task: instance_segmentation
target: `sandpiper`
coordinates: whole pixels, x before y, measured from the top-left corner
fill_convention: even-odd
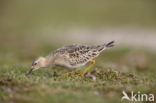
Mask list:
[[[26,76],[28,75],[33,71],[38,69],[42,67],[46,67],[50,65],[57,65],[70,69],[74,69],[74,71],[64,74],[62,75],[68,75],[70,73],[74,73],[78,70],[76,68],[83,66],[90,61],[91,63],[91,65],[83,72],[77,75],[79,76],[83,76],[90,67],[95,64],[95,61],[93,60],[92,59],[98,56],[101,52],[107,48],[115,46],[111,44],[115,43],[112,41],[108,43],[103,45],[99,45],[93,46],[78,44],[72,44],[64,46],[63,47],[58,49],[50,54],[44,58],[45,57],[38,57],[32,61],[32,65],[30,70],[29,71],[26,75]]]

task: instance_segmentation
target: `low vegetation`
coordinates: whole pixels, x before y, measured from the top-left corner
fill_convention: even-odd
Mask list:
[[[74,75],[83,71],[90,64],[88,64],[83,67],[78,68],[78,71],[74,74],[70,74],[70,75],[62,77],[59,75],[71,71],[58,66],[53,66],[35,71],[31,74],[29,76],[25,76],[28,71],[29,71],[29,67],[31,62],[24,61],[23,64],[17,65],[5,65],[0,68],[0,102],[6,103],[10,102],[17,103],[39,102],[38,103],[48,102],[46,103],[55,102],[71,103],[88,102],[92,103],[99,102],[97,103],[110,102],[120,102],[123,95],[122,92],[125,91],[130,96],[132,90],[135,94],[139,92],[145,94],[154,94],[156,97],[156,93],[155,84],[156,86],[155,65],[154,60],[156,60],[153,53],[147,52],[141,50],[131,51],[133,49],[111,49],[113,50],[108,50],[102,53],[99,57],[95,58],[96,64],[86,73],[84,77],[78,77]],[[127,100],[122,100],[125,102],[130,102]]]

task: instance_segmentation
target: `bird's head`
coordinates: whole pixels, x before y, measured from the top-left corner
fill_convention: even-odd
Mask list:
[[[39,68],[47,66],[46,63],[46,62],[45,58],[41,57],[36,57],[38,58],[35,58],[32,62],[31,68],[27,74],[25,75],[27,76],[33,71],[39,69]]]

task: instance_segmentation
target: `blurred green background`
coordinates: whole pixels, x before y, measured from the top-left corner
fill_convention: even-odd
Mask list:
[[[140,76],[145,76],[153,78],[156,78],[155,73],[156,73],[155,66],[156,55],[155,51],[156,45],[156,1],[154,0],[87,0],[43,0],[0,0],[0,66],[0,70],[4,72],[3,76],[5,77],[5,72],[8,72],[7,76],[8,75],[12,74],[11,70],[17,68],[21,70],[19,71],[24,78],[25,73],[29,70],[31,63],[33,59],[39,56],[43,56],[44,57],[56,49],[68,44],[85,44],[92,45],[103,44],[110,41],[115,40],[115,47],[102,53],[99,57],[96,58],[96,65],[90,70],[93,70],[97,67],[101,69],[108,70],[108,68],[115,69],[126,72],[131,72],[135,73]],[[83,91],[79,91],[79,95],[75,95],[75,100],[79,100],[83,95]],[[89,94],[89,95],[86,94],[88,99],[86,101],[91,102],[89,98],[93,98],[93,96]],[[44,73],[48,70],[46,69],[43,74],[42,69],[40,72],[35,72],[39,75],[45,74]],[[103,102],[103,98],[96,98],[95,101]],[[63,86],[59,87],[64,89],[63,94],[68,91]],[[113,98],[106,95],[106,97],[109,101]],[[73,100],[71,95],[67,96],[68,99]],[[61,97],[57,100],[63,100],[67,97]],[[120,100],[121,95],[119,98],[117,96],[117,100]],[[45,83],[46,87],[50,85]],[[3,100],[9,100],[7,97]],[[34,91],[32,91],[33,96],[34,95]],[[23,95],[24,102],[26,102]],[[88,66],[84,66],[83,69]],[[32,78],[38,78],[37,76]],[[3,94],[2,97],[6,97]],[[31,81],[32,84],[34,81]],[[13,78],[17,80],[17,78]]]
[[[153,39],[155,38],[156,16],[156,0],[142,0],[128,1],[122,0],[118,1],[108,0],[81,0],[77,1],[69,0],[64,1],[62,0],[29,0],[25,1],[17,0],[12,1],[0,0],[0,43],[1,52],[0,54],[1,58],[0,62],[3,62],[10,55],[9,59],[21,59],[25,60],[31,57],[30,60],[35,57],[39,55],[45,56],[52,51],[57,48],[70,43],[77,43],[82,44],[82,43],[95,45],[98,44],[102,44],[115,39],[117,45],[119,43],[122,44],[134,45],[139,44],[139,46],[146,45],[147,48],[151,46],[151,44],[155,43]],[[138,43],[139,39],[141,41]],[[135,40],[133,44],[133,40]]]

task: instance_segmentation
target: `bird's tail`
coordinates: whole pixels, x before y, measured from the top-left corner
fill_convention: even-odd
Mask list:
[[[113,41],[112,41],[108,43],[103,45],[97,46],[97,50],[100,52],[101,52],[107,48],[112,47],[115,45],[111,45],[115,42]]]
[[[115,42],[113,41],[110,42],[105,45],[106,48],[113,47],[115,45],[111,45]]]

